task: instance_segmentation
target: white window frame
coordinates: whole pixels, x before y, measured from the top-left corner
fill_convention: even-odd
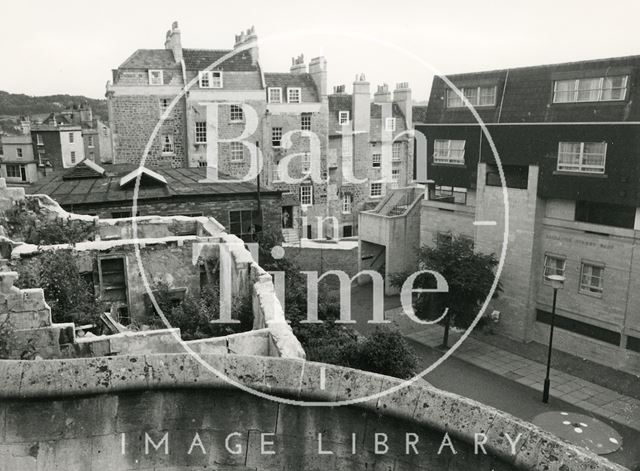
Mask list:
[[[399,162],[401,159],[403,147],[403,142],[393,142],[392,145],[392,161]]]
[[[196,121],[194,125],[195,136],[194,140],[195,144],[207,144],[207,125],[206,121]]]
[[[446,139],[435,139],[434,142],[433,162],[437,164],[465,165],[465,159],[464,161],[466,140],[456,139],[458,140]],[[438,152],[437,143],[446,143],[446,153],[442,153]],[[462,142],[462,149],[452,149],[451,146],[452,142]],[[462,151],[461,155],[452,156],[452,151],[456,152]]]
[[[69,143],[74,143],[75,141],[75,137],[73,132],[69,132]]]
[[[550,254],[545,254],[544,262],[543,267],[543,279],[545,283],[549,284],[550,282],[548,277],[551,275],[557,275],[564,276],[566,268],[566,258],[558,255]],[[557,264],[551,263],[552,261],[557,262],[555,261],[561,262],[561,267],[558,267]]]
[[[174,135],[170,134],[162,134],[161,137],[161,153],[164,155],[171,155],[175,153]]]
[[[268,102],[271,103],[282,103],[282,88],[278,87],[269,87],[268,90]],[[277,95],[277,97],[275,96],[273,95]]]
[[[496,106],[497,96],[497,86],[460,87],[459,90],[472,107],[489,107]],[[456,90],[451,89],[447,89],[446,94],[446,108],[464,108],[466,104],[462,97],[458,94]],[[481,104],[481,98],[484,92],[489,90],[491,90],[490,94],[493,98],[492,103],[485,103]]]
[[[70,151],[70,162],[71,164],[75,164],[77,159],[76,158],[76,151]]]
[[[22,158],[24,154],[22,148],[16,148],[16,152],[17,158]]]
[[[397,183],[399,183],[400,179],[400,168],[394,168],[393,167],[391,176],[392,182]]]
[[[572,103],[580,103],[604,101],[623,101],[626,99],[628,88],[628,75],[614,75],[616,76],[604,77],[586,77],[579,79],[554,80],[553,99],[553,104]],[[605,78],[623,78],[623,84],[621,87],[615,88],[624,91],[621,98],[613,98],[607,99],[603,97],[604,87],[604,82]],[[580,100],[579,97],[580,91],[586,91],[584,90],[580,90],[580,83],[581,81],[594,80],[598,80],[598,88],[589,90],[597,90],[597,96],[595,100]],[[573,83],[573,89],[566,91],[559,91],[557,86],[561,83]],[[574,95],[567,100],[559,100],[559,93],[565,93]]]
[[[94,148],[95,146],[94,137],[95,136],[91,135],[89,136],[88,137],[88,148]]]
[[[342,214],[349,214],[352,212],[353,204],[353,195],[350,193],[343,193],[342,196]]]
[[[281,127],[272,127],[271,130],[271,141],[272,147],[276,148],[280,148],[282,145],[283,128]],[[273,144],[276,140],[276,135],[278,135],[279,133],[279,136],[277,140],[279,144]]]
[[[605,265],[587,261],[582,261],[580,273],[579,288],[580,293],[601,297],[603,293],[603,287]],[[600,276],[594,276],[593,271],[593,267],[601,270]],[[594,278],[599,280],[599,285],[592,285],[591,283],[594,279]],[[585,277],[589,277],[586,283],[585,281]],[[588,268],[589,273],[585,273],[587,268]]]
[[[391,131],[391,132],[396,130],[396,118],[392,117],[389,117],[385,118],[385,131]]]
[[[244,122],[244,112],[241,105],[233,104],[231,104],[229,109],[230,117],[230,122]]]
[[[373,153],[372,156],[372,168],[381,168],[382,156],[380,153]]]
[[[287,102],[290,103],[300,103],[302,102],[301,97],[301,88],[299,87],[290,87],[292,88],[287,88]],[[297,97],[296,99],[293,95],[297,92]]]
[[[22,177],[22,173],[24,168],[26,174],[26,169],[25,165],[8,163],[9,164],[5,164],[5,172],[7,176],[7,179],[11,179],[23,181],[26,181],[26,177],[24,180]],[[17,169],[17,176],[13,175],[9,175],[9,167],[13,170]]]
[[[305,207],[313,205],[313,185],[300,185],[300,204]]]
[[[214,71],[199,71],[198,78],[199,88],[219,89],[223,88],[223,72],[216,70]]]
[[[557,171],[564,172],[582,173],[591,174],[604,174],[606,166],[607,144],[606,142],[579,142],[580,146],[580,152],[578,156],[579,162],[576,164],[566,163],[561,163],[561,150],[562,144],[578,144],[578,142],[566,141],[560,141],[558,145]],[[585,147],[585,144],[604,144],[604,151],[602,155],[602,165],[594,165],[585,163],[586,156],[584,151]]]
[[[370,182],[369,187],[369,194],[370,198],[380,198],[385,195],[384,194],[384,187],[383,182]],[[379,191],[376,190],[374,195],[374,184],[376,189],[379,188]]]
[[[232,162],[240,162],[244,161],[244,146],[242,142],[236,141],[230,141],[230,154]]]
[[[350,112],[348,111],[339,111],[338,114],[338,124],[340,125],[344,125],[349,123],[350,119]]]
[[[148,72],[148,77],[149,85],[155,86],[159,86],[164,85],[164,81],[163,70],[157,69],[149,69]],[[158,80],[154,79],[155,74],[157,74]]]
[[[311,131],[312,119],[312,117],[311,113],[302,113],[301,116],[301,130],[306,131]],[[307,119],[309,123],[305,123],[305,119]]]
[[[36,133],[36,137],[37,145],[39,146],[43,146],[44,144],[42,135],[38,133],[37,135]]]

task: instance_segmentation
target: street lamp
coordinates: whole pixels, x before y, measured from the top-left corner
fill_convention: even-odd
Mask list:
[[[550,384],[550,369],[552,350],[553,337],[554,331],[557,291],[562,288],[566,277],[559,275],[550,275],[545,278],[550,282],[553,289],[553,301],[551,318],[550,329],[546,375],[544,382],[543,397],[542,401],[548,404]]]

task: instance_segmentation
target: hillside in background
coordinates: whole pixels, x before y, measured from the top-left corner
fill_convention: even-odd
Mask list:
[[[65,95],[67,94],[44,96],[30,96],[22,94],[13,94],[0,90],[0,117],[6,116],[35,115],[61,111],[71,105],[79,105],[85,102],[91,106],[95,117],[99,117],[102,121],[107,121],[108,117],[106,99],[99,100],[77,95]]]

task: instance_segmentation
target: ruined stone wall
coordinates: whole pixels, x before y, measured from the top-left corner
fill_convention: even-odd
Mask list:
[[[109,358],[36,362],[0,362],[0,417],[3,432],[0,436],[0,470],[62,469],[69,471],[96,469],[152,469],[160,471],[197,467],[249,470],[359,470],[382,469],[407,470],[537,470],[542,469],[624,471],[621,467],[585,450],[566,443],[528,423],[468,399],[417,382],[387,396],[343,407],[301,407],[272,401],[235,389],[189,355],[135,355]],[[246,356],[203,356],[202,361],[236,382],[266,393],[299,400],[324,402],[364,397],[400,384],[400,380],[355,370],[310,362]],[[474,452],[474,433],[486,434],[486,445]],[[326,370],[326,388],[319,388],[320,369]],[[408,437],[417,440],[415,447],[406,446]],[[442,446],[446,432],[451,444]],[[517,442],[513,449],[505,434]]]

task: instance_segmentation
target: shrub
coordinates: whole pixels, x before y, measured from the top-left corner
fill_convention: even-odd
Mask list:
[[[77,324],[96,323],[100,315],[103,311],[103,307],[93,292],[93,287],[83,278],[76,265],[72,250],[44,251],[33,263],[17,265],[17,270],[20,276],[14,285],[20,288],[42,288],[47,302],[51,308],[52,322],[73,322]]]
[[[187,294],[184,299],[178,302],[172,301],[169,285],[163,282],[159,282],[153,285],[154,295],[159,306],[171,327],[180,328],[182,340],[192,340],[227,335],[252,330],[253,323],[252,299],[250,293],[244,296],[236,296],[232,302],[232,318],[240,320],[240,324],[211,324],[212,320],[219,319],[219,290],[217,284],[203,291],[199,295]],[[148,320],[152,326],[160,328],[167,327],[157,315]]]

